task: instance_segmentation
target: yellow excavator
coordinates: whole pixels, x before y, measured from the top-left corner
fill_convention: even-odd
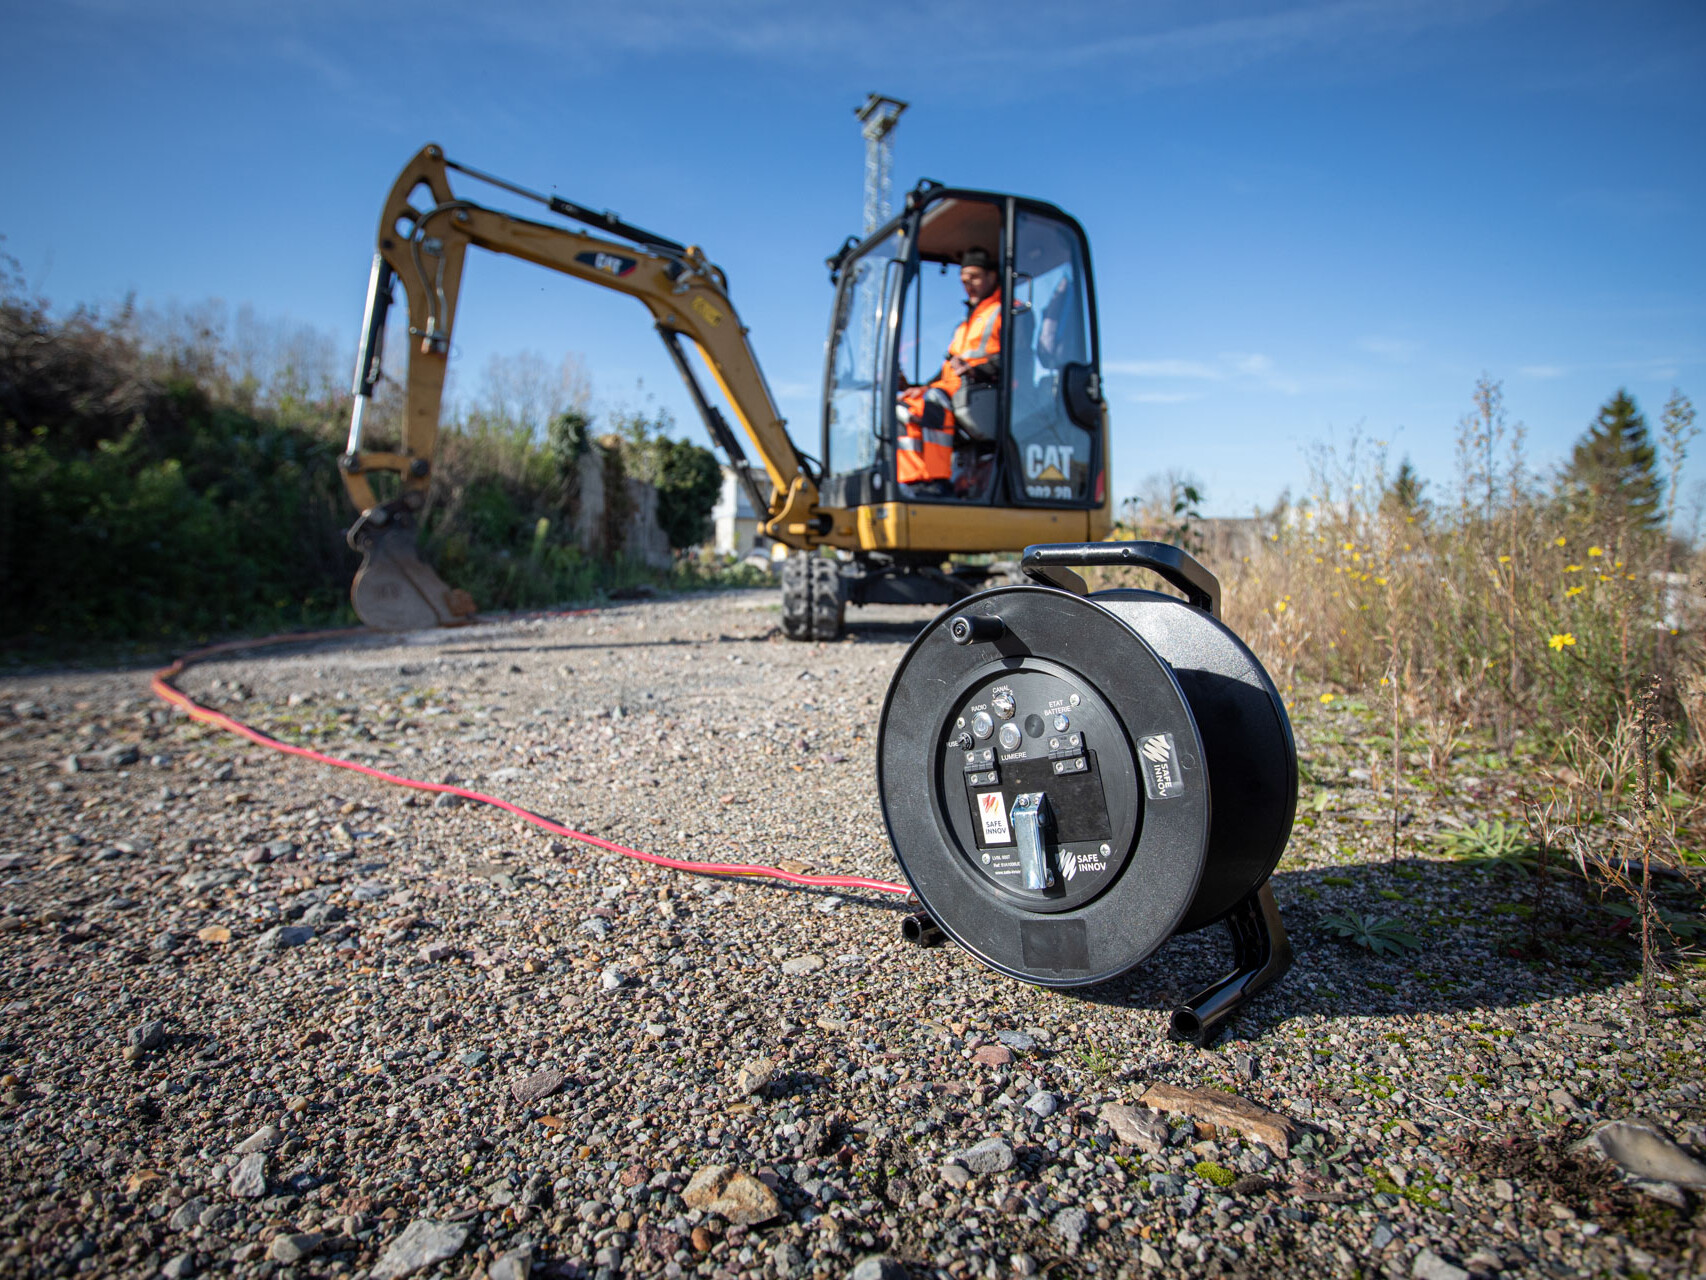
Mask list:
[[[827,346],[819,459],[804,454],[789,435],[728,292],[726,276],[701,251],[557,196],[541,194],[454,161],[429,144],[402,169],[385,203],[369,282],[350,433],[340,469],[359,516],[347,537],[363,558],[351,592],[361,620],[381,630],[410,630],[469,621],[476,607],[466,592],[447,586],[419,555],[415,534],[429,494],[445,376],[466,252],[471,246],[505,254],[632,296],[647,309],[715,444],[724,452],[759,517],[759,532],[791,549],[782,565],[783,629],[792,639],[827,640],[840,636],[847,603],[951,603],[989,584],[1003,566],[990,558],[1035,544],[1101,540],[1112,528],[1106,409],[1101,392],[1093,284],[1087,240],[1079,224],[1055,206],[1025,197],[920,182],[895,218],[862,239],[851,237],[827,260],[836,294]],[[953,392],[953,477],[922,487],[899,483],[895,458],[907,435],[895,406],[902,391],[937,379],[948,338],[965,312],[954,265],[975,248],[990,256],[999,274],[1002,337],[988,377]],[[407,298],[409,347],[402,439],[394,452],[365,448],[362,416],[380,377],[387,315],[399,279]],[[473,203],[451,190],[450,171],[539,204],[576,226],[534,221]],[[688,350],[708,369],[758,457],[757,468],[700,381]],[[369,479],[376,473],[394,475],[393,496],[381,501]]]

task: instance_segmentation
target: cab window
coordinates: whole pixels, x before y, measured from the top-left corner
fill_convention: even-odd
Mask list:
[[[905,244],[898,231],[847,266],[838,297],[826,389],[827,469],[842,473],[871,467],[877,458],[881,431],[886,425],[879,413],[883,395],[881,355],[886,337],[886,323],[901,276],[899,256]]]
[[[954,196],[935,200],[921,214],[917,236],[917,254],[901,304],[897,338],[897,388],[941,385],[953,335],[971,311],[961,277],[960,263],[967,250],[982,249],[994,264],[1001,262],[1003,206],[998,202]],[[951,391],[954,438],[951,475],[930,492],[916,491],[906,494],[913,500],[988,503],[997,487],[1000,412],[999,353],[989,358],[990,373],[987,380],[971,376]],[[897,410],[896,437],[905,432],[904,415]]]
[[[1013,320],[1008,340],[1008,385],[1011,392],[1009,461],[1018,498],[1025,502],[1087,504],[1100,418],[1088,316],[1089,302],[1082,244],[1075,229],[1052,218],[1020,210],[1015,221]]]

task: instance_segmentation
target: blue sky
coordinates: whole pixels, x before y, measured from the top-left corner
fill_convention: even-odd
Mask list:
[[[1555,464],[1617,386],[1627,386],[1654,422],[1672,386],[1706,399],[1706,7],[1693,0],[1608,4],[1436,0],[1098,5],[922,1],[851,6],[740,0],[549,6],[490,0],[479,4],[72,0],[27,7],[12,0],[0,20],[11,63],[0,92],[11,126],[0,138],[0,231],[29,283],[58,304],[219,300],[334,331],[352,351],[379,204],[398,168],[429,139],[458,159],[700,244],[729,272],[732,293],[796,436],[815,453],[821,354],[831,295],[822,259],[858,224],[863,146],[851,110],[875,89],[912,102],[896,134],[896,188],[922,177],[1037,195],[1073,211],[1091,235],[1100,292],[1103,360],[1115,422],[1115,496],[1175,467],[1202,478],[1213,514],[1237,514],[1306,486],[1306,448],[1360,431],[1449,484],[1456,425],[1482,372],[1503,381],[1510,417],[1525,423],[1536,463]],[[636,304],[518,263],[471,258],[457,336],[458,386],[470,393],[491,353],[582,354],[602,403],[638,403],[637,383],[702,439],[665,356]]]

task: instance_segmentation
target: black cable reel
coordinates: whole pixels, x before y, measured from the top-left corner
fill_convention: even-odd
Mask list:
[[[884,817],[898,861],[924,910],[904,921],[905,936],[927,945],[948,936],[991,968],[1033,984],[1065,989],[1107,982],[1137,966],[1171,937],[1223,921],[1233,937],[1234,970],[1172,1013],[1170,1036],[1206,1044],[1230,1013],[1289,969],[1292,954],[1268,881],[1283,852],[1295,813],[1298,758],[1283,700],[1252,651],[1219,620],[1219,582],[1202,564],[1177,547],[1151,542],[1033,545],[1020,562],[1030,584],[1000,587],[963,600],[933,620],[905,653],[887,692],[878,735],[878,779]],[[1091,593],[1074,568],[1129,565],[1152,571],[1186,596],[1127,588]]]

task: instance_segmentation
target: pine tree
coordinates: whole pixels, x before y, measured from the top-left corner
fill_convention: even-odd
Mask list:
[[[1407,455],[1402,461],[1396,474],[1388,484],[1382,498],[1383,509],[1401,516],[1412,517],[1419,513],[1423,504],[1423,493],[1426,483],[1415,470]]]
[[[1657,472],[1655,452],[1645,419],[1627,390],[1621,389],[1602,407],[1592,426],[1576,445],[1562,477],[1566,494],[1593,518],[1655,529],[1661,519],[1660,504],[1662,484]]]

